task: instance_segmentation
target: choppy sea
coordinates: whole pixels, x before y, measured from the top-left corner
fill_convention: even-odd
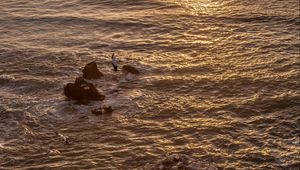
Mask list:
[[[299,73],[300,63],[300,21],[299,12],[300,4],[298,0],[123,0],[1,0],[0,5],[0,169],[134,169],[156,161],[171,153],[182,153],[196,158],[214,162],[222,169],[277,169],[300,168],[300,91]],[[100,70],[105,75],[102,79],[92,81],[106,97],[105,101],[93,102],[87,105],[77,105],[67,100],[63,94],[63,86],[82,75],[81,71],[84,65],[92,61],[96,61]],[[114,73],[109,60],[113,52],[117,55],[120,67],[126,64],[132,65],[142,72],[132,80],[125,79],[121,71]],[[115,110],[112,116],[95,116],[89,111],[104,105],[112,106]],[[62,140],[53,132],[57,131],[69,137],[71,145],[65,145]]]

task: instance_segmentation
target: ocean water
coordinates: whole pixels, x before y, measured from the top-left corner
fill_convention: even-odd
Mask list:
[[[299,0],[291,0],[135,0],[0,0],[0,169],[134,169],[159,160],[168,154],[179,153],[216,163],[222,169],[300,169],[300,126],[300,79],[299,75],[300,61],[300,33]],[[63,86],[82,75],[81,71],[84,65],[92,61],[96,61],[100,70],[105,76],[101,79],[92,81],[106,97],[105,101],[91,103],[87,105],[77,105],[63,96]],[[118,56],[120,66],[127,64],[134,66],[141,71],[140,75],[128,81],[120,71],[116,73],[111,69],[110,58],[113,52]],[[113,116],[95,116],[90,111],[103,105],[112,106],[115,110]],[[57,131],[69,137],[71,145],[66,145],[53,131]]]

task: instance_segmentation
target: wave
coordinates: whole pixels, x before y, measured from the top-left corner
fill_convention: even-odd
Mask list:
[[[52,80],[43,79],[43,78],[38,79],[34,78],[35,79],[25,78],[17,78],[13,76],[0,76],[0,84],[1,88],[7,88],[7,90],[10,89],[9,91],[16,93],[22,94],[25,93],[29,94],[34,93],[52,90],[56,88],[58,83]]]

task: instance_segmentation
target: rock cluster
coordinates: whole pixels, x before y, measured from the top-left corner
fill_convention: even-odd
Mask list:
[[[92,62],[87,64],[82,71],[83,73],[83,77],[80,77],[76,78],[75,83],[68,83],[64,88],[64,92],[65,96],[71,99],[75,100],[80,103],[87,103],[90,101],[97,101],[104,100],[105,96],[101,94],[93,84],[88,82],[84,80],[84,78],[89,79],[97,79],[102,77],[103,75],[98,69],[95,61]]]
[[[86,65],[82,71],[83,75],[83,77],[76,78],[75,83],[68,83],[64,88],[64,93],[67,98],[75,100],[81,104],[84,104],[89,102],[90,101],[97,101],[104,100],[105,96],[101,94],[93,84],[86,81],[85,79],[98,79],[102,77],[103,75],[99,70],[95,61],[94,61],[87,64]],[[139,71],[135,68],[131,66],[127,65],[125,65],[124,67],[123,65],[123,70],[125,73],[138,74],[139,74]],[[109,108],[104,108],[104,113],[111,113],[113,112],[112,108],[108,107]],[[94,111],[95,114],[99,114],[103,111],[97,110],[99,111]]]
[[[75,83],[68,83],[64,88],[64,94],[70,99],[71,99],[83,102],[93,101],[97,101],[104,100],[105,96],[101,94],[100,93],[95,86],[91,83],[86,82],[82,77],[78,77],[80,78],[76,78]]]
[[[154,164],[148,164],[144,167],[140,169],[142,170],[216,170],[218,169],[216,165],[203,161],[197,160],[186,155],[182,154],[174,154],[166,157]]]

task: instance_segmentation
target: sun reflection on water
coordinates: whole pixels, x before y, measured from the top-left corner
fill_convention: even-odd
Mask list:
[[[210,15],[214,15],[219,10],[217,9],[223,5],[223,3],[219,1],[207,0],[175,0],[175,3],[183,7],[192,14],[195,15],[203,14]]]

